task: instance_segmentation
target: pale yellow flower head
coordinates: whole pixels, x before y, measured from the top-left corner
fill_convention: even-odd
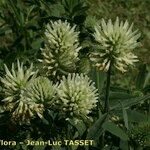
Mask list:
[[[49,76],[53,76],[58,77],[58,76],[66,74],[70,72],[70,73],[75,71],[76,67],[76,63],[79,59],[78,57],[78,53],[81,48],[79,45],[78,37],[79,33],[75,31],[75,27],[77,26],[70,27],[72,26],[66,21],[64,22],[60,20],[48,24],[45,32],[45,46],[42,50],[43,59],[40,60],[40,62],[42,62],[44,70],[46,71],[46,75]]]
[[[11,118],[14,123],[25,124],[30,124],[31,119],[36,118],[34,117],[39,116],[41,119],[43,116],[43,111],[44,107],[43,104],[37,103],[33,101],[32,100],[27,98],[26,96],[20,95],[20,99],[15,102],[11,103],[12,107],[12,110],[10,110],[11,114]]]
[[[56,87],[58,86],[54,85],[53,86],[52,80],[51,82],[48,78],[40,76],[39,77],[31,81],[26,88],[26,92],[25,95],[29,100],[34,102],[38,104],[43,104],[43,106],[48,107],[52,107],[53,103],[54,103],[54,99],[56,92]]]
[[[4,106],[4,110],[10,112],[12,121],[16,123],[22,124],[23,123],[29,123],[31,119],[37,115],[40,117],[42,117],[42,115],[43,105],[36,103],[25,96],[26,88],[29,82],[30,82],[35,79],[37,72],[35,71],[33,71],[33,65],[31,64],[32,65],[28,68],[27,68],[23,65],[24,64],[17,61],[17,68],[13,62],[12,67],[10,71],[6,65],[5,66],[5,72],[6,72],[5,76],[0,78],[3,84],[4,100],[3,98]]]
[[[140,35],[138,32],[138,30],[132,31],[133,24],[130,26],[128,22],[128,21],[123,22],[119,22],[119,18],[117,17],[115,22],[113,24],[110,18],[106,23],[104,19],[101,20],[100,24],[96,25],[95,28],[94,37],[99,46],[99,48],[95,51],[91,53],[90,58],[92,60],[96,67],[97,67],[101,70],[108,71],[111,63],[114,67],[115,67],[122,72],[128,71],[127,70],[127,66],[131,65],[135,65],[133,64],[138,61],[137,56],[133,53],[133,49],[134,49],[139,46],[139,42],[136,41],[139,39]]]
[[[13,99],[19,98],[20,94],[22,94],[23,93],[26,86],[28,82],[36,77],[37,72],[35,71],[33,71],[33,64],[28,68],[27,68],[22,64],[24,63],[20,63],[18,59],[17,64],[17,69],[16,66],[13,62],[12,67],[10,71],[6,65],[4,65],[5,69],[5,73],[6,73],[4,77],[3,78],[1,77],[0,79],[3,84],[4,88],[3,89],[5,95],[5,99],[3,100],[8,101],[10,102],[14,100]]]
[[[57,90],[58,98],[58,104],[60,104],[61,112],[67,119],[73,118],[77,119],[83,116],[87,117],[88,115],[92,110],[92,109],[96,107],[96,105],[98,97],[97,90],[94,85],[94,84],[89,78],[87,75],[80,74],[70,74],[66,77],[63,77]]]

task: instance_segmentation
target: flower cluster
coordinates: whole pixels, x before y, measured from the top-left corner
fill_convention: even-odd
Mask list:
[[[74,72],[76,68],[76,63],[78,60],[78,52],[81,48],[80,46],[79,48],[78,35],[79,33],[75,31],[75,26],[71,27],[69,23],[60,21],[51,22],[51,24],[48,24],[46,30],[45,35],[46,41],[45,46],[42,50],[43,59],[38,60],[41,62],[42,62],[44,70],[46,71],[46,75],[49,76],[54,76],[59,78],[60,75],[63,75],[69,73]]]
[[[88,76],[81,74],[82,75],[76,74],[69,74],[68,77],[63,77],[59,86],[58,85],[57,93],[59,98],[58,103],[60,104],[62,112],[67,118],[67,119],[74,118],[78,119],[79,118],[83,116],[87,117],[87,116],[92,110],[96,105],[98,97],[96,88],[95,88],[93,83],[88,77]]]
[[[30,123],[31,119],[35,118],[36,116],[43,117],[43,113],[46,109],[50,109],[55,108],[63,117],[72,118],[78,119],[82,117],[87,117],[88,115],[96,105],[98,97],[97,91],[92,81],[88,77],[87,75],[80,74],[68,74],[67,78],[64,75],[59,85],[57,84],[53,85],[52,81],[45,77],[41,76],[37,77],[37,73],[33,70],[33,65],[28,69],[21,63],[18,60],[17,67],[17,71],[13,63],[11,70],[11,72],[5,64],[5,69],[6,73],[5,77],[1,78],[1,82],[3,83],[4,99],[4,109],[11,113],[11,119],[15,122],[22,124],[23,123]],[[56,106],[60,106],[59,108]]]
[[[130,132],[130,137],[135,143],[136,144],[143,147],[149,147],[150,145],[150,137],[149,139],[150,135],[150,123],[148,122],[143,122],[139,123],[136,127],[135,125],[134,127]]]
[[[133,24],[130,26],[127,20],[125,23],[119,21],[118,16],[114,24],[112,23],[111,19],[106,23],[104,19],[102,19],[100,24],[95,26],[94,38],[99,45],[99,48],[95,51],[91,53],[90,57],[91,61],[93,61],[95,66],[101,70],[108,71],[110,64],[122,72],[125,72],[128,65],[133,65],[135,61],[136,62],[138,61],[137,56],[133,54],[132,50],[139,46],[139,42],[136,41],[139,39],[140,35],[137,30],[133,32],[132,31]]]
[[[71,27],[69,23],[58,20],[47,25],[45,35],[45,39],[46,39],[44,48],[42,50],[43,59],[39,59],[42,63],[44,69],[47,76],[52,76],[58,79],[62,78],[59,83],[59,85],[55,85],[47,78],[41,76],[37,77],[37,73],[33,70],[32,64],[27,70],[23,64],[18,61],[17,64],[17,70],[13,63],[12,65],[11,72],[5,64],[5,69],[6,75],[2,78],[0,78],[3,85],[4,97],[5,109],[11,113],[13,120],[18,120],[22,122],[28,122],[37,115],[42,118],[43,116],[43,111],[46,109],[56,108],[56,110],[60,112],[61,115],[67,119],[71,119],[73,118],[77,120],[83,117],[87,117],[91,113],[92,109],[96,107],[98,96],[97,90],[92,82],[87,75],[79,74],[75,74],[76,64],[78,60],[78,53],[81,48],[79,45],[78,37],[79,33],[75,31],[75,26]],[[95,31],[94,35],[95,39],[99,45],[97,51],[91,52],[90,58],[99,69],[107,71],[110,67],[112,65],[121,71],[125,73],[127,65],[133,65],[134,62],[138,61],[136,56],[131,51],[139,45],[137,41],[140,35],[137,31],[132,32],[132,24],[130,27],[127,21],[125,23],[121,22],[119,23],[118,17],[113,25],[110,19],[107,24],[103,18],[100,25],[95,26]],[[90,63],[88,58],[84,58],[77,64],[81,67],[77,69],[79,72],[90,70]],[[60,106],[59,108],[56,106]]]

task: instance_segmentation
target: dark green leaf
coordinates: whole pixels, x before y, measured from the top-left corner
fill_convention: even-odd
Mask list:
[[[136,123],[143,121],[145,121],[147,119],[146,115],[143,114],[134,110],[128,110],[127,112],[129,121],[132,122],[138,122]]]
[[[112,122],[106,122],[102,125],[103,129],[104,129],[108,131],[114,135],[115,135],[121,139],[125,141],[129,140],[128,139],[128,136],[122,129]]]
[[[129,129],[128,118],[127,110],[123,107],[123,106],[122,104],[123,117],[125,125],[126,128]]]
[[[92,79],[96,84],[97,89],[98,89],[100,95],[102,88],[103,88],[106,77],[106,74],[103,72],[99,71],[95,68],[92,68],[90,75]]]
[[[129,142],[121,140],[120,142],[120,146],[121,150],[129,150],[128,143]]]
[[[146,65],[145,64],[140,67],[140,71],[137,77],[136,83],[136,87],[139,89],[143,89],[145,79],[147,70],[146,69]]]
[[[99,118],[88,131],[87,138],[85,139],[89,139],[96,140],[100,137],[103,132],[103,130],[102,126],[106,119],[108,114],[105,114]]]
[[[127,108],[128,108],[135,105],[140,104],[140,103],[145,101],[149,99],[150,99],[150,94],[148,94],[145,96],[134,98],[127,99],[122,102],[121,102],[124,107]],[[118,104],[116,105],[112,107],[111,106],[111,110],[116,109],[121,109],[120,105],[121,107],[121,104]]]
[[[80,119],[77,123],[72,120],[69,120],[70,124],[74,126],[78,131],[78,132],[81,137],[86,130],[86,126],[85,123],[81,120]]]
[[[126,93],[128,92],[110,92],[110,106],[112,107],[120,102],[120,101],[123,102],[130,98],[133,98],[135,96],[131,96],[133,95]]]

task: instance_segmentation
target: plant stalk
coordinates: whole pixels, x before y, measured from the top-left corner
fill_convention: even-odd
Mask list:
[[[109,69],[107,73],[107,77],[106,90],[106,95],[104,109],[104,113],[107,113],[109,110],[109,99],[110,89],[110,85],[111,71],[111,63]]]

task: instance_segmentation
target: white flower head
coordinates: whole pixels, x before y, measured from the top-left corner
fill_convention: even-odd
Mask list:
[[[111,63],[115,67],[122,72],[128,71],[126,70],[127,66],[132,65],[136,62],[138,61],[137,56],[133,54],[132,50],[139,46],[139,42],[136,41],[140,38],[140,33],[138,33],[138,30],[134,31],[132,31],[133,24],[130,26],[127,20],[124,24],[121,20],[121,22],[119,22],[119,18],[117,16],[115,23],[113,24],[110,18],[107,23],[106,23],[104,19],[102,19],[100,24],[95,26],[94,39],[95,37],[95,39],[99,45],[99,50],[96,51],[91,53],[91,59],[94,63],[96,67],[97,67],[101,70],[108,71]]]
[[[37,103],[36,103],[30,99],[29,99],[25,96],[21,95],[19,100],[13,103],[11,103],[13,109],[11,111],[12,115],[11,113],[11,118],[14,123],[25,124],[30,124],[31,119],[36,118],[34,117],[39,116],[41,119],[43,116],[43,111],[44,107],[43,104]]]
[[[68,118],[66,119],[77,118],[77,119],[80,118],[82,116],[88,117],[87,116],[92,110],[96,105],[98,97],[97,90],[94,85],[94,84],[89,78],[87,75],[80,74],[70,74],[66,77],[63,77],[57,90],[58,98],[59,98],[58,103],[62,106],[60,106],[62,114],[63,114]]]
[[[43,112],[45,109],[45,107],[49,107],[52,106],[53,102],[53,99],[56,92],[55,85],[54,87],[52,83],[48,78],[44,77],[41,77],[41,76],[34,79],[29,82],[21,95],[19,100],[13,103],[11,103],[13,109],[15,108],[14,112],[13,110],[12,113],[12,120],[21,124],[24,123],[30,123],[31,119],[36,118],[34,117],[39,116],[41,119],[43,116]]]
[[[45,46],[42,50],[43,59],[39,60],[43,65],[43,67],[46,71],[46,75],[49,76],[57,76],[65,74],[70,72],[74,72],[76,68],[76,63],[78,60],[78,53],[81,48],[79,45],[78,37],[79,33],[75,31],[75,28],[76,26],[71,27],[69,23],[65,21],[66,22],[62,22],[61,20],[57,20],[59,21],[52,22],[49,24],[47,26],[45,34],[46,40]]]
[[[36,102],[34,103],[42,104],[47,107],[52,106],[52,105],[54,101],[53,102],[56,92],[56,85],[53,85],[52,80],[51,82],[48,78],[40,76],[40,77],[37,78],[31,81],[28,85],[26,89],[26,93],[25,94],[30,100],[31,101]]]
[[[23,93],[26,86],[28,82],[36,77],[37,73],[37,71],[33,71],[33,64],[31,64],[31,65],[28,69],[22,64],[24,63],[20,63],[18,59],[17,64],[17,70],[15,69],[15,65],[13,62],[12,67],[10,71],[6,65],[4,65],[6,74],[5,75],[2,79],[2,76],[0,79],[3,84],[4,88],[3,89],[5,96],[5,97],[4,101],[8,101],[10,102],[14,100],[15,99],[19,98],[19,95]]]
[[[33,71],[33,65],[31,64],[32,65],[28,68],[27,68],[22,64],[24,63],[20,63],[18,59],[17,64],[17,69],[15,69],[15,66],[13,62],[12,67],[10,71],[6,65],[5,66],[5,72],[6,72],[5,76],[0,78],[3,84],[4,100],[3,99],[4,104],[4,108],[5,110],[10,112],[11,114],[12,121],[16,122],[16,121],[20,123],[20,124],[23,122],[29,122],[30,118],[32,118],[35,114],[35,113],[38,109],[38,113],[40,117],[42,105],[38,104],[34,103],[36,102],[28,101],[28,100],[24,95],[25,90],[28,83],[29,82],[33,80],[36,77],[37,73],[36,71]]]

